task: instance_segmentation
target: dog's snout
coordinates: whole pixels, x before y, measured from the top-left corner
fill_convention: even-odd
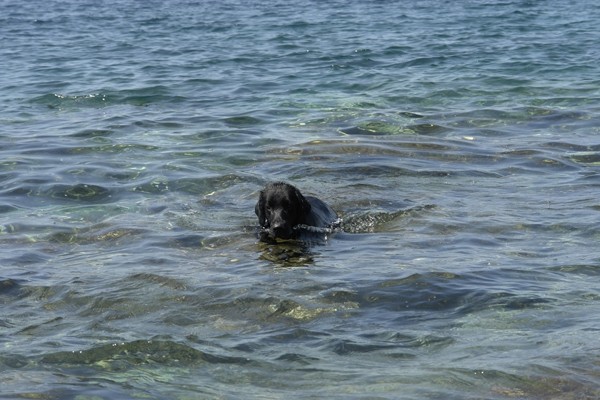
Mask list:
[[[277,220],[279,221],[273,221],[271,224],[271,231],[275,237],[279,237],[280,238],[285,239],[290,238],[292,233],[290,228],[286,222],[281,220]]]
[[[279,221],[271,224],[271,229],[272,229],[274,233],[283,233],[281,232],[285,231],[285,225],[283,222]]]

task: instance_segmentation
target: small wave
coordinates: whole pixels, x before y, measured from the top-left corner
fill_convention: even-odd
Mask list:
[[[51,94],[48,94],[32,99],[32,103],[44,105],[52,109],[60,109],[58,110],[86,107],[97,108],[105,106],[107,101],[106,96],[98,93],[79,95],[69,95],[55,93]]]
[[[600,166],[600,152],[594,151],[580,151],[582,152],[577,152],[569,154],[569,159],[574,162],[578,164],[589,166]]]
[[[111,197],[111,191],[104,187],[98,185],[88,184],[76,184],[74,185],[56,185],[49,191],[49,195],[54,198],[88,202],[98,202],[103,201]]]
[[[264,121],[258,118],[252,116],[246,115],[242,115],[238,116],[228,117],[223,120],[228,125],[236,127],[250,126],[257,125],[264,123]]]
[[[351,214],[344,217],[343,231],[347,233],[370,233],[379,231],[387,224],[394,222],[404,217],[420,213],[435,208],[435,205],[424,205],[396,211],[385,211],[377,212],[371,211],[364,213]]]
[[[15,280],[11,279],[3,279],[5,280],[0,280],[0,295],[1,295],[5,294],[14,290],[17,290],[20,286]]]
[[[534,294],[521,294],[487,286],[482,277],[473,275],[434,271],[427,273],[417,273],[398,279],[380,282],[377,286],[358,291],[355,297],[361,308],[368,307],[376,307],[396,311],[419,312],[423,311],[446,312],[451,312],[464,315],[487,309],[516,310],[547,307],[551,303],[550,299]]]
[[[92,364],[110,368],[111,364],[116,363],[120,365],[124,363],[132,366],[141,364],[154,363],[172,365],[193,364],[201,362],[216,363],[247,363],[249,359],[243,358],[212,355],[189,346],[171,341],[151,340],[137,340],[132,342],[114,343],[106,344],[80,351],[64,351],[47,354],[41,358],[41,362],[47,364],[87,365]]]
[[[427,123],[403,125],[396,122],[389,122],[377,120],[373,120],[363,122],[355,126],[339,129],[339,132],[346,135],[433,135],[446,132],[450,129],[434,123]]]
[[[51,109],[66,110],[84,108],[99,108],[109,106],[126,104],[137,106],[144,106],[155,103],[168,102],[168,103],[179,102],[185,100],[180,96],[172,95],[169,89],[163,86],[153,86],[143,88],[120,90],[109,90],[93,93],[73,95],[68,94],[56,93],[47,94],[33,98],[30,103],[44,105]]]
[[[23,183],[18,186],[10,188],[0,192],[3,195],[19,197],[29,200],[32,198],[48,198],[56,200],[76,202],[92,204],[105,202],[113,200],[112,196],[113,194],[112,190],[100,185],[88,184],[81,183],[72,185],[60,184],[44,185],[40,185],[36,182]]]
[[[57,243],[77,243],[75,244],[109,243],[113,244],[131,237],[135,237],[145,232],[144,230],[137,228],[128,228],[108,227],[101,225],[85,228],[74,229],[52,232],[47,238],[50,242]]]

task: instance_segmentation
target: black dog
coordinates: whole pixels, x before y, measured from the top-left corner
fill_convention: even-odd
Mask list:
[[[255,208],[262,231],[260,240],[275,239],[298,239],[298,226],[303,225],[309,227],[323,228],[330,227],[338,218],[335,212],[325,203],[319,199],[311,196],[303,196],[297,188],[289,184],[281,182],[270,183],[260,192],[260,196]]]

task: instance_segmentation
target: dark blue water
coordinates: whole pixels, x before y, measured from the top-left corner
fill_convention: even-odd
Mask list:
[[[0,398],[89,399],[169,398],[250,399],[308,398],[431,399],[595,399],[600,397],[600,199],[600,6],[592,1],[440,1],[310,2],[72,1],[22,2],[0,0]],[[344,219],[344,230],[319,243],[258,243],[254,207],[260,189],[271,180],[284,180],[328,202]]]

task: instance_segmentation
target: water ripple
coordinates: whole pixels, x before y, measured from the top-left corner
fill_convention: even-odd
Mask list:
[[[0,211],[1,397],[70,398],[192,397],[299,398],[598,398],[596,351],[599,297],[595,279],[600,261],[599,143],[598,8],[589,1],[444,3],[429,0],[401,8],[390,2],[188,2],[2,2],[0,17]],[[320,240],[274,244],[258,242],[254,209],[260,189],[272,180],[286,180],[329,203],[343,219],[343,230]]]

